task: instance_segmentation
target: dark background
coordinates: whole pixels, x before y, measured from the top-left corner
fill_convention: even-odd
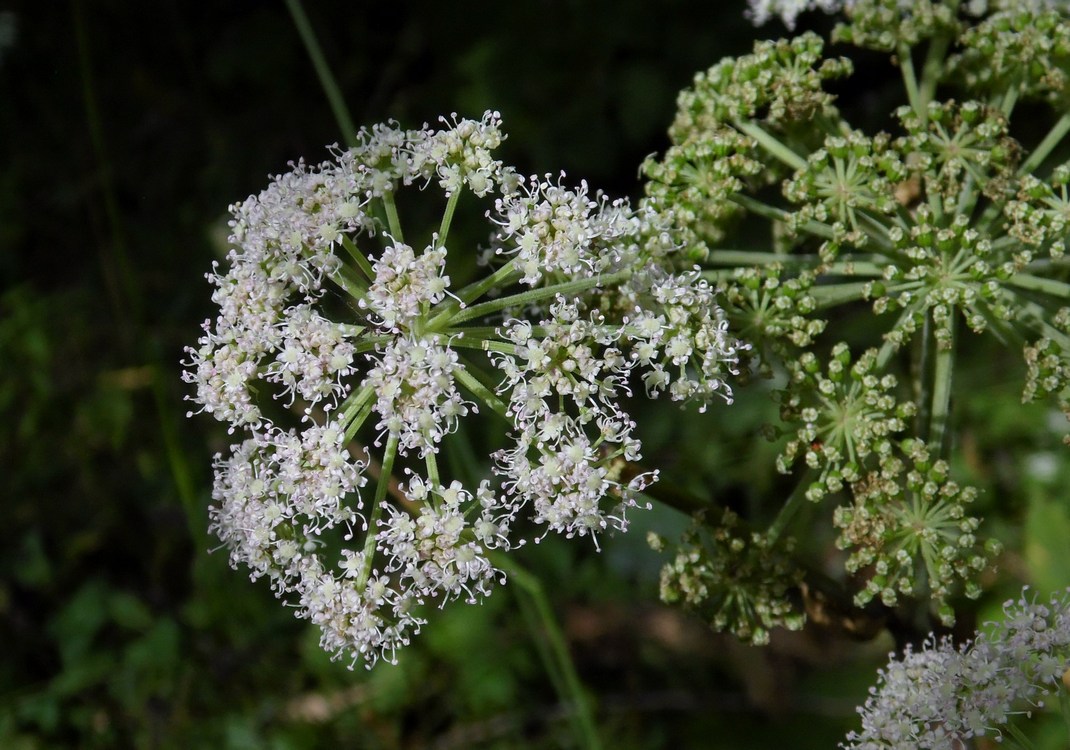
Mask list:
[[[398,665],[350,672],[321,654],[314,634],[241,571],[231,571],[206,534],[212,454],[228,445],[225,431],[207,416],[186,421],[179,361],[212,311],[205,274],[225,252],[226,206],[262,189],[291,159],[326,159],[325,145],[343,139],[284,3],[61,0],[8,5],[0,27],[15,30],[0,59],[0,501],[5,534],[0,553],[0,747],[290,748],[573,747],[570,709],[562,704],[534,651],[538,626],[528,627],[513,593],[503,589],[481,607],[454,607],[437,615]],[[755,34],[782,34],[779,25],[756,31],[742,18],[743,2],[360,3],[307,1],[307,12],[358,125],[394,118],[410,128],[452,112],[478,118],[486,108],[501,111],[509,135],[502,157],[525,173],[566,172],[617,195],[638,195],[641,159],[665,146],[677,91],[720,57],[747,51]],[[644,548],[645,529],[681,522],[663,509],[644,517],[627,537],[606,540],[604,553],[549,540],[521,557],[545,584],[582,678],[595,697],[606,747],[832,747],[850,725],[888,642],[851,645],[826,635],[781,638],[762,652],[710,634],[700,622],[656,604],[658,558]],[[649,438],[683,467],[707,466],[711,450],[699,428],[670,414]]]

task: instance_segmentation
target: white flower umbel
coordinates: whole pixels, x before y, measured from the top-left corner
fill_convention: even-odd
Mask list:
[[[1006,733],[1016,737],[1021,730],[1011,723],[1014,718],[1043,707],[1048,697],[1066,690],[1062,680],[1070,665],[1070,592],[1063,592],[1045,605],[1023,597],[1005,604],[1003,620],[987,624],[976,640],[957,648],[948,640],[930,641],[919,652],[908,648],[901,659],[893,658],[881,673],[878,685],[860,711],[862,718],[862,732],[852,732],[841,747],[854,750],[961,750],[971,738],[989,736],[998,740]]]
[[[885,10],[895,8],[909,14],[917,10],[930,13],[933,6],[941,5],[940,0],[748,0],[747,16],[756,25],[765,24],[774,17],[778,17],[788,29],[794,29],[798,16],[807,11],[820,10],[830,14],[845,10],[849,12],[860,9],[864,12],[873,9]],[[1027,11],[1038,12],[1051,9],[1067,9],[1067,0],[968,0],[964,2],[949,3],[968,15],[983,16],[990,12],[1007,11]]]
[[[504,137],[496,112],[477,120],[443,119],[443,129],[404,130],[391,123],[360,132],[356,148],[332,150],[334,159],[311,169],[299,161],[260,194],[232,207],[232,248],[225,267],[209,274],[219,312],[188,356],[184,378],[196,388],[192,400],[239,436],[229,455],[217,457],[211,522],[234,562],[271,581],[274,591],[321,628],[323,648],[369,664],[394,655],[423,624],[420,605],[480,600],[503,578],[488,554],[522,544],[517,519],[537,539],[550,532],[590,537],[627,526],[626,512],[657,474],[630,469],[642,450],[621,399],[634,391],[705,403],[715,395],[731,400],[725,378],[735,372],[738,344],[728,333],[713,292],[670,241],[658,215],[554,178],[522,178],[492,155]],[[450,224],[463,193],[470,203],[483,198],[493,233],[486,276],[457,288],[450,260]],[[438,457],[479,412],[505,422],[509,442],[462,476],[442,476]],[[405,233],[395,197],[401,190],[441,200],[442,217],[436,232]],[[473,489],[460,483],[484,471],[490,476]]]
[[[844,6],[843,0],[749,0],[748,16],[756,26],[767,23],[773,16],[778,16],[788,29],[794,29],[797,18],[803,12],[819,9],[829,14],[838,10]]]

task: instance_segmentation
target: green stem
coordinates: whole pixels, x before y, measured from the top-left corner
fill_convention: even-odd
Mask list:
[[[881,248],[882,252],[886,253],[894,250],[895,246],[892,240],[886,225],[881,219],[864,211],[858,211],[857,216],[869,227],[868,238]]]
[[[520,355],[520,349],[514,344],[506,342],[491,340],[468,335],[469,331],[465,329],[461,331],[464,335],[455,337],[451,337],[451,346],[459,348],[478,349],[484,351],[500,353],[516,356]]]
[[[375,549],[377,536],[375,528],[382,513],[385,498],[389,485],[397,452],[398,436],[390,433],[387,443],[373,501],[373,505],[368,520],[368,528],[363,550],[363,564],[355,588],[359,592],[363,591],[370,576]]]
[[[1068,741],[1070,741],[1070,691],[1064,689],[1062,690],[1058,690],[1060,711],[1066,728]]]
[[[493,411],[504,419],[509,420],[507,406],[497,396],[493,391],[478,380],[462,365],[452,372],[463,387],[489,406]]]
[[[349,236],[343,234],[341,242],[344,248],[356,263],[361,272],[371,281],[376,280],[376,274],[371,264],[365,255],[355,244]]]
[[[1070,284],[1052,279],[1043,278],[1029,274],[1019,273],[1006,280],[1007,284],[1024,290],[1035,291],[1050,294],[1061,300],[1070,300]]]
[[[935,345],[935,340],[932,334],[933,323],[930,315],[926,315],[922,332],[914,350],[913,375],[917,386],[915,396],[918,408],[916,419],[916,431],[919,437],[924,441],[929,440],[931,430],[932,392],[933,381],[930,376],[933,371],[933,364]]]
[[[945,68],[945,58],[948,47],[951,41],[951,37],[945,34],[934,38],[930,43],[925,61],[923,65],[922,76],[918,94],[918,102],[922,108],[920,113],[924,122],[927,121],[927,105],[933,100],[939,79]]]
[[[808,292],[816,301],[818,310],[862,299],[864,289],[870,282],[852,282],[846,283],[814,286]]]
[[[531,639],[534,644],[543,668],[549,678],[555,693],[563,697],[569,695],[569,689],[558,660],[543,634],[543,628],[539,613],[527,591],[518,588],[514,594]],[[574,730],[577,736],[582,735],[582,729],[577,725]]]
[[[491,289],[499,285],[505,285],[510,277],[516,273],[516,262],[514,258],[489,276],[472,283],[458,291],[454,298],[450,298],[438,308],[436,314],[427,324],[428,330],[438,330],[444,325],[449,323],[457,312],[473,301],[480,298]]]
[[[731,201],[751,212],[774,221],[786,222],[790,219],[792,214],[746,195],[737,193],[729,197]],[[814,236],[833,240],[835,233],[831,227],[814,221],[807,221],[801,227],[804,231]]]
[[[817,477],[819,472],[815,469],[807,468],[792,493],[786,501],[766,533],[767,537],[771,543],[777,542],[789,526],[798,512],[805,504],[810,502],[806,497],[806,493],[810,486]]]
[[[874,277],[883,277],[884,266],[867,260],[852,260],[823,264],[819,256],[812,254],[783,254],[779,253],[737,250],[714,250],[704,263],[709,266],[734,268],[739,267],[756,267],[779,264],[789,268],[801,267],[814,268],[821,267],[823,274],[832,275]],[[725,271],[711,271],[702,273],[704,278],[724,278]],[[858,256],[858,258],[880,258],[876,255]]]
[[[1026,314],[1019,316],[1018,320],[1032,323],[1033,330],[1041,335],[1054,340],[1065,350],[1070,348],[1070,336],[1049,323],[1053,315],[1048,310],[1032,301],[1023,299],[1020,295],[1016,295],[1018,299],[1017,307]]]
[[[451,326],[471,319],[497,312],[510,307],[522,306],[563,295],[567,297],[596,287],[611,285],[629,278],[633,273],[631,268],[610,274],[579,279],[534,289],[482,303],[459,311],[446,321]],[[443,315],[438,315],[431,322],[428,327],[431,331]]]
[[[705,262],[709,266],[756,266],[776,264],[792,265],[797,264],[811,264],[816,265],[820,262],[818,256],[812,254],[802,255],[803,254],[793,255],[781,253],[728,249],[713,249]]]
[[[910,106],[924,124],[927,120],[927,111],[923,105],[919,91],[918,83],[912,57],[912,51],[909,45],[904,42],[899,42],[897,49],[897,55],[904,84]]]
[[[595,723],[591,701],[581,683],[562,631],[555,618],[544,589],[538,578],[504,555],[492,552],[489,556],[494,565],[507,574],[531,599],[542,625],[544,633],[563,680],[566,693],[561,695],[561,699],[573,706],[584,745],[589,750],[599,750],[602,746]]]
[[[472,327],[446,328],[439,331],[440,336],[450,339],[457,336],[469,339],[469,341],[481,341],[485,339],[494,339],[499,337],[500,326],[474,326]],[[467,347],[472,348],[471,343]],[[540,328],[532,330],[542,330]],[[544,333],[537,335],[546,335]]]
[[[1032,742],[1012,721],[1003,726],[1006,730],[1022,750],[1035,750],[1035,746]]]
[[[1039,166],[1056,147],[1070,130],[1070,112],[1060,118],[1041,142],[1032,152],[1029,157],[1021,166],[1018,171],[1019,176],[1030,173]]]
[[[367,287],[351,267],[345,264],[341,264],[339,269],[331,274],[330,278],[337,285],[348,295],[353,299],[358,301],[363,299],[367,291]]]
[[[1018,84],[1011,84],[1004,94],[1000,102],[999,108],[1004,117],[1009,119],[1017,102],[1020,90]]]
[[[709,251],[709,255],[704,262],[708,265],[769,265],[775,263],[804,263],[808,261],[816,265],[818,256],[810,255],[789,255],[784,252],[763,252],[759,250],[737,250],[717,248]]]
[[[207,538],[203,511],[185,453],[182,448],[179,436],[179,427],[174,418],[170,396],[165,385],[164,374],[165,370],[157,365],[152,365],[152,392],[157,412],[165,452],[177,492],[185,513],[187,526],[191,539],[204,548]]]
[[[981,196],[980,191],[974,189],[975,184],[979,184],[980,180],[971,170],[964,180],[958,198],[958,202],[955,208],[955,213],[959,215],[971,216]]]
[[[767,132],[756,123],[749,121],[735,122],[737,128],[754,139],[768,152],[787,165],[797,170],[802,170],[806,168],[808,161]]]
[[[374,393],[374,388],[371,386],[366,386],[357,391],[353,391],[339,406],[336,412],[341,414],[337,421],[344,426],[351,420],[353,416],[359,409]]]
[[[831,274],[849,276],[857,276],[879,278],[884,276],[885,266],[870,262],[858,261],[844,261],[828,265],[826,273]]]
[[[354,344],[354,353],[359,354],[376,350],[381,346],[388,344],[397,338],[391,335],[366,335]]]
[[[952,328],[952,338],[947,347],[937,345],[934,358],[932,396],[930,418],[929,440],[937,449],[940,456],[946,455],[946,449],[948,441],[948,419],[950,407],[954,350],[955,342],[954,328]]]
[[[352,147],[358,145],[357,130],[352,121],[340,89],[327,63],[310,22],[299,0],[284,0],[315,69],[318,78],[330,105],[337,124],[342,131],[346,143]]]
[[[350,338],[356,338],[361,337],[368,328],[367,326],[355,324],[342,323],[338,323],[337,326],[341,334]]]
[[[369,399],[360,405],[351,418],[345,431],[345,443],[348,444],[356,435],[374,409],[374,400]]]
[[[445,245],[455,209],[461,193],[461,189],[457,189],[449,196],[444,214],[439,228],[437,241],[440,247]]]
[[[116,329],[125,348],[129,348],[137,339],[137,329],[143,313],[142,296],[130,262],[125,234],[102,124],[93,74],[92,58],[82,2],[77,0],[71,5],[78,57],[82,99],[94,158],[96,162],[100,195],[111,236],[109,241],[98,242],[98,256],[112,306]]]
[[[1058,258],[1043,258],[1035,259],[1025,266],[1025,270],[1032,272],[1041,272],[1070,270],[1070,255],[1065,255]],[[1018,242],[1012,238],[1008,238],[1007,246],[1015,246]],[[993,243],[994,249],[999,241]]]
[[[877,371],[883,371],[894,353],[900,348],[890,340],[886,338],[878,353],[876,365]],[[907,320],[918,312],[924,304],[924,299],[917,298],[901,311],[900,316],[890,330],[894,330],[905,324]]]
[[[459,290],[456,295],[463,305],[470,304],[484,295],[491,289],[500,284],[504,285],[516,273],[517,259],[513,258],[489,276],[472,283]]]
[[[343,404],[342,415],[338,421],[345,430],[345,442],[348,444],[356,434],[373,409],[374,387],[367,386],[351,397],[351,402]]]
[[[403,233],[401,227],[396,204],[392,191],[385,191],[382,197],[383,204],[387,217],[389,230],[393,240],[398,243],[404,243]]]
[[[430,485],[436,492],[442,487],[441,483],[436,456],[433,451],[428,451],[425,457],[425,465],[427,469],[427,478]]]

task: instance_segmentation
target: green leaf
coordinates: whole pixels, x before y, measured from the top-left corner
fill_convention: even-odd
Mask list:
[[[107,599],[109,593],[107,585],[103,580],[95,579],[85,584],[74,596],[57,616],[51,627],[51,632],[58,641],[64,664],[68,666],[75,664],[89,651],[91,642],[106,622],[108,614]]]
[[[1064,503],[1056,502],[1046,493],[1035,489],[1030,494],[1024,534],[1024,553],[1034,588],[1042,599],[1055,592],[1065,589],[1070,581],[1070,513]]]
[[[152,625],[153,617],[148,607],[135,596],[127,592],[116,591],[111,594],[108,600],[108,609],[111,619],[120,626],[131,630],[144,631]]]

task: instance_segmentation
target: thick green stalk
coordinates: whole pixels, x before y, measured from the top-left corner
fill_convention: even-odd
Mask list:
[[[398,243],[405,243],[394,196],[392,191],[385,191],[382,198],[383,204],[387,217],[390,234],[392,239]]]
[[[1059,144],[1063,138],[1070,130],[1070,112],[1060,118],[1041,142],[1033,151],[1028,158],[1021,166],[1018,171],[1019,176],[1030,173],[1042,164],[1047,157]]]
[[[150,366],[152,374],[152,392],[158,416],[161,436],[174,483],[185,513],[187,526],[192,540],[204,548],[207,538],[204,514],[185,452],[182,447],[174,414],[169,402],[170,396],[165,385],[164,372],[171,373],[155,364]]]
[[[570,693],[558,659],[544,635],[544,629],[538,609],[534,604],[532,598],[527,591],[517,587],[513,592],[528,632],[537,652],[544,671],[549,678],[554,691],[562,700],[566,700]],[[576,723],[573,730],[577,737],[582,736],[583,732],[582,728]]]
[[[921,97],[912,57],[912,51],[909,45],[904,42],[899,42],[896,54],[910,106],[924,124],[927,120],[927,112]]]
[[[362,300],[367,292],[367,287],[362,280],[351,267],[341,263],[339,270],[331,274],[330,279],[346,293],[350,297],[356,301]]]
[[[1007,280],[1007,284],[1024,290],[1035,291],[1051,295],[1063,301],[1070,300],[1070,284],[1052,279],[1043,278],[1028,274],[1021,273],[1013,276]]]
[[[816,300],[817,310],[835,306],[849,302],[863,299],[863,291],[870,282],[850,282],[846,283],[814,286],[808,292]]]
[[[1017,744],[1021,750],[1036,750],[1035,746],[1031,740],[1014,724],[1012,716],[1012,720],[1003,726],[1006,731],[1013,739],[1015,744]]]
[[[554,615],[540,580],[506,556],[492,552],[489,556],[494,565],[507,574],[519,588],[530,597],[540,620],[551,651],[563,678],[565,693],[559,696],[574,709],[585,747],[589,750],[599,750],[602,746],[594,718],[591,702],[583,687],[568,649],[568,645]]]
[[[446,208],[443,215],[438,233],[437,240],[440,247],[445,245],[452,220],[462,189],[458,189],[449,195]]]
[[[916,432],[924,442],[930,438],[932,420],[931,415],[933,403],[931,394],[932,384],[931,375],[933,368],[935,345],[935,339],[932,332],[933,324],[931,317],[927,313],[921,333],[913,353],[913,371],[917,385],[916,396],[918,409],[916,417]]]
[[[753,213],[775,221],[787,222],[791,217],[791,213],[767,204],[761,201],[741,193],[737,193],[728,197],[731,201]],[[831,227],[814,221],[807,221],[802,225],[801,229],[809,234],[827,239],[834,239],[835,233]]]
[[[500,326],[475,326],[471,327],[446,328],[440,331],[438,335],[451,339],[455,337],[459,337],[480,342],[486,339],[493,340],[499,337]],[[459,344],[458,345],[465,346],[466,344]],[[471,348],[472,344],[467,344]]]
[[[354,353],[358,354],[376,350],[380,347],[396,340],[394,336],[382,334],[380,335],[366,335],[354,344]]]
[[[479,304],[459,311],[446,321],[449,326],[475,318],[497,312],[510,307],[524,306],[532,303],[554,298],[558,295],[569,296],[600,286],[611,285],[629,278],[633,272],[629,269],[606,275],[579,279],[530,290]],[[430,331],[441,316],[436,316],[428,327]]]
[[[374,394],[374,390],[372,386],[366,386],[358,391],[352,391],[342,402],[338,407],[335,413],[340,413],[339,423],[344,426],[348,423],[366,401]]]
[[[886,367],[892,356],[900,347],[887,337],[878,352],[876,364],[877,370],[882,370]],[[896,322],[892,327],[892,330],[898,328],[906,323],[906,321],[921,310],[924,304],[924,299],[920,299],[916,298],[905,308],[901,312]]]
[[[948,444],[948,423],[950,407],[955,337],[953,328],[950,343],[945,347],[937,345],[934,357],[931,408],[929,416],[929,440],[937,449],[940,456],[946,455]]]
[[[497,396],[493,391],[478,380],[463,366],[456,368],[453,373],[463,387],[489,406],[495,413],[505,419],[509,420],[507,406]]]
[[[763,129],[758,124],[751,121],[737,121],[736,125],[741,131],[757,140],[759,145],[772,155],[787,165],[797,170],[805,169],[807,165],[806,159],[801,156]]]
[[[206,538],[205,516],[195,485],[188,458],[180,439],[180,421],[176,416],[172,398],[162,374],[171,372],[170,363],[161,366],[158,353],[151,347],[138,347],[139,342],[148,342],[153,337],[141,335],[144,299],[130,262],[127,239],[114,182],[95,85],[89,35],[82,1],[74,0],[71,5],[83,105],[93,153],[99,177],[99,193],[108,228],[109,241],[98,243],[98,256],[112,308],[112,315],[124,357],[149,359],[150,383],[160,433],[175,489],[183,507],[190,538],[203,548]],[[201,568],[197,564],[194,575],[201,575]]]
[[[459,348],[478,349],[483,351],[501,353],[516,356],[520,354],[520,349],[514,344],[506,342],[491,340],[483,338],[464,336],[450,337],[451,347]]]
[[[868,237],[874,243],[884,252],[888,252],[894,250],[895,245],[892,241],[888,230],[888,226],[882,220],[884,217],[879,218],[864,211],[860,211],[856,213],[869,228]]]
[[[428,481],[432,488],[437,491],[441,486],[441,482],[439,472],[436,456],[433,451],[428,451],[425,457],[425,464],[427,471],[427,475]]]
[[[518,273],[516,266],[518,265],[516,258],[514,258],[488,276],[469,284],[457,292],[456,297],[465,305],[470,304],[497,286],[506,284],[511,277]]]
[[[705,261],[706,266],[727,267],[727,269],[706,271],[702,274],[705,279],[722,278],[736,268],[757,267],[779,264],[789,268],[822,268],[824,274],[831,275],[868,277],[876,278],[883,276],[885,266],[866,260],[850,260],[824,264],[816,254],[785,254],[770,252],[735,250],[724,251],[715,249]],[[858,256],[858,258],[880,258],[876,255]]]
[[[344,438],[346,444],[350,443],[354,438],[369,416],[374,408],[374,400],[370,399],[362,403],[359,408],[355,411],[346,428]]]
[[[1009,119],[1017,102],[1019,95],[1019,86],[1013,82],[1008,88],[1001,99],[999,104],[999,108],[1004,117]]]
[[[435,308],[435,316],[428,322],[427,329],[432,330],[438,330],[450,321],[457,311],[479,298],[497,286],[506,284],[509,279],[516,273],[516,262],[515,257],[489,276],[472,283],[466,286],[456,293],[455,297],[448,299]]]
[[[347,444],[352,440],[371,412],[374,406],[374,387],[367,386],[356,394],[349,403],[345,404],[339,423],[345,430],[345,440]]]
[[[927,106],[933,100],[939,80],[945,69],[945,58],[952,37],[945,34],[936,37],[930,42],[925,62],[923,63],[922,77],[918,91],[918,103],[922,108],[920,112],[923,122],[927,121]]]
[[[356,263],[361,272],[365,274],[369,281],[374,281],[376,277],[373,267],[365,255],[355,244],[349,236],[343,234],[341,242],[343,247],[353,259]]]
[[[792,493],[784,504],[765,534],[771,543],[777,542],[785,532],[800,509],[810,501],[806,496],[807,491],[818,475],[817,469],[807,468]]]
[[[377,538],[375,527],[382,513],[385,498],[390,482],[397,452],[398,436],[391,433],[388,438],[380,473],[378,478],[372,507],[368,519],[368,528],[363,550],[363,561],[361,570],[354,589],[359,592],[363,591],[370,576]]]
[[[352,121],[340,89],[327,63],[310,22],[299,0],[284,0],[308,53],[333,113],[347,144],[352,147],[357,145],[357,130]]]
[[[137,340],[137,322],[141,320],[143,307],[139,286],[132,271],[119,204],[113,181],[111,164],[108,156],[93,74],[92,60],[82,3],[77,0],[71,4],[78,59],[82,98],[93,154],[98,172],[99,194],[110,233],[110,242],[98,242],[98,255],[112,307],[116,330],[124,346],[129,347]]]
[[[1070,738],[1070,690],[1058,690],[1060,712],[1062,716],[1067,733],[1067,737]],[[1065,683],[1065,672],[1064,674],[1064,685]]]

